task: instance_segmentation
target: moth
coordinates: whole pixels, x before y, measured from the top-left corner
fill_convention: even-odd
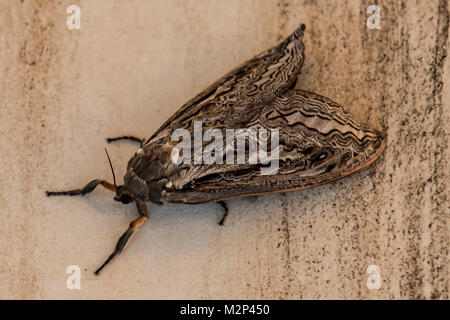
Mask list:
[[[147,141],[130,135],[107,139],[108,143],[120,140],[129,140],[141,145],[128,163],[123,185],[117,185],[113,167],[107,153],[113,176],[114,184],[98,179],[89,182],[84,188],[59,192],[46,192],[47,196],[65,195],[72,196],[79,195],[83,196],[91,192],[99,185],[116,193],[113,199],[124,204],[135,203],[140,217],[131,222],[128,228],[118,241],[112,253],[96,271],[97,275],[113,258],[120,254],[134,232],[149,219],[146,202],[150,201],[157,204],[174,203],[197,204],[217,201],[224,209],[224,215],[219,224],[223,224],[228,214],[226,200],[238,197],[303,190],[335,181],[366,167],[380,157],[386,145],[386,135],[357,121],[338,104],[327,98],[314,93],[296,89],[296,83],[305,58],[302,40],[305,28],[303,24],[286,39],[274,47],[261,53],[224,76],[185,104],[173,115]],[[260,170],[266,165],[249,161],[242,163],[195,163],[195,153],[187,156],[194,161],[179,164],[173,161],[173,151],[178,142],[172,139],[173,131],[181,128],[193,134],[195,130],[195,123],[201,120],[204,130],[215,129],[224,132],[229,129],[276,130],[278,139],[277,153],[278,169],[274,174],[262,175]],[[229,152],[236,153],[235,142],[231,141],[223,150],[215,151],[215,159],[224,159]],[[249,150],[245,150],[246,157],[250,156]]]

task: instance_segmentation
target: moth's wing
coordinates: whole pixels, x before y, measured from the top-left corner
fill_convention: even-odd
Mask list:
[[[193,119],[214,117],[219,114],[226,114],[231,115],[235,114],[234,109],[239,108],[249,109],[256,105],[272,101],[283,92],[295,84],[304,60],[304,46],[302,42],[303,32],[306,26],[302,25],[294,31],[291,35],[278,45],[256,56],[220,79],[182,106],[173,116],[162,125],[146,143],[150,142],[164,131],[189,126]]]
[[[190,165],[173,174],[169,179],[175,181],[184,181],[182,189],[170,188],[166,190],[165,201],[172,202],[199,203],[222,200],[237,197],[268,193],[285,192],[305,189],[335,181],[359,170],[367,166],[378,158],[384,150],[386,143],[385,135],[356,120],[339,105],[329,99],[313,93],[299,90],[288,90],[270,105],[261,107],[258,117],[246,124],[246,128],[265,129],[279,129],[279,169],[274,175],[261,175],[261,165],[227,165]]]

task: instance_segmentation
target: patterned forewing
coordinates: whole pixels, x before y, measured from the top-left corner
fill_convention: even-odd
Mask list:
[[[233,165],[199,166],[195,169],[186,172],[191,183],[181,190],[173,190],[167,193],[167,200],[173,202],[195,203],[225,199],[240,196],[265,193],[291,191],[305,189],[337,180],[361,169],[377,159],[385,147],[385,139],[384,135],[357,121],[340,106],[329,99],[310,92],[299,90],[287,90],[270,105],[260,106],[258,115],[245,125],[248,129],[279,129],[279,168],[275,175],[261,176],[261,165]]]

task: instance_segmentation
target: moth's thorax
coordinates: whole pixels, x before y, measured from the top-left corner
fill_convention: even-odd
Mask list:
[[[136,174],[133,169],[134,168],[129,168],[125,176],[124,177],[124,185],[127,190],[133,197],[143,201],[147,201],[149,200],[148,193],[148,187],[146,182],[136,175]]]
[[[161,203],[161,195],[165,184],[169,181],[164,177],[165,172],[164,167],[157,159],[153,159],[151,155],[147,153],[142,149],[139,149],[131,159],[128,161],[127,172],[124,178],[124,183],[127,190],[132,196],[141,201],[151,201],[157,203]]]

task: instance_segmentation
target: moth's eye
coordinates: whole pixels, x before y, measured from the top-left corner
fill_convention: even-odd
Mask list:
[[[123,204],[127,204],[131,202],[132,199],[131,196],[127,195],[122,195],[120,199],[120,200]]]

